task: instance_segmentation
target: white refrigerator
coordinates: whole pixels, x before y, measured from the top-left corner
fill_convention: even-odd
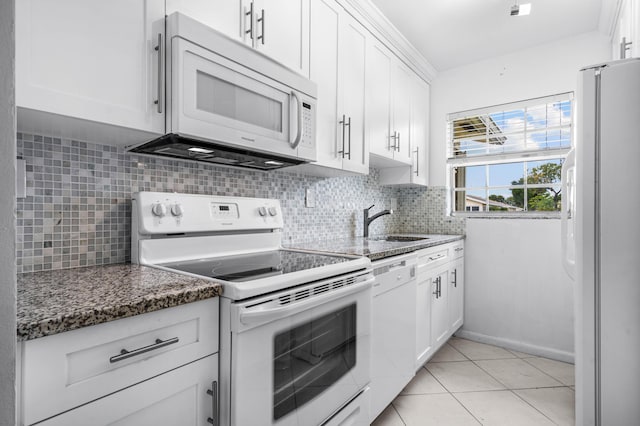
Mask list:
[[[640,425],[640,59],[628,59],[581,69],[576,99],[575,148],[569,155],[563,167],[564,192],[562,238],[564,249],[565,268],[575,283],[576,425],[624,426]]]

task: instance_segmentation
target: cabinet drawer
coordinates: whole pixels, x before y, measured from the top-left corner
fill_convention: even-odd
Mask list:
[[[213,298],[101,324],[25,342],[22,351],[23,383],[23,406],[25,423],[30,424],[96,399],[218,351],[218,319],[219,299]]]
[[[461,240],[451,244],[451,251],[452,257],[453,259],[457,259],[464,256],[464,241]]]
[[[44,426],[90,425],[95,426],[109,425],[130,426],[155,425],[178,426],[202,426],[209,425],[206,419],[217,417],[217,404],[212,400],[213,396],[207,393],[217,380],[218,366],[218,355],[216,354],[171,371],[54,417],[38,424]]]
[[[426,269],[445,264],[451,260],[450,244],[427,248],[418,252],[418,271],[421,272]]]

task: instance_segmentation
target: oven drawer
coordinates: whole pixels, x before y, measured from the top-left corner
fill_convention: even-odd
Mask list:
[[[24,423],[31,424],[150,378],[218,351],[218,319],[219,299],[211,299],[187,304],[24,342],[22,355]]]

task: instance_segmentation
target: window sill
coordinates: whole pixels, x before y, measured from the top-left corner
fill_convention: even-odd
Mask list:
[[[450,217],[458,217],[470,219],[560,219],[561,217],[560,212],[537,212],[519,213],[483,212],[474,213],[470,212],[459,212],[450,214]]]

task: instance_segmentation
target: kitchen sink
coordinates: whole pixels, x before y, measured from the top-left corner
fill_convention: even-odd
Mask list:
[[[377,237],[369,238],[370,240],[375,241],[400,242],[411,242],[425,240],[429,238],[427,237],[423,237],[401,236],[380,236],[382,237]]]

